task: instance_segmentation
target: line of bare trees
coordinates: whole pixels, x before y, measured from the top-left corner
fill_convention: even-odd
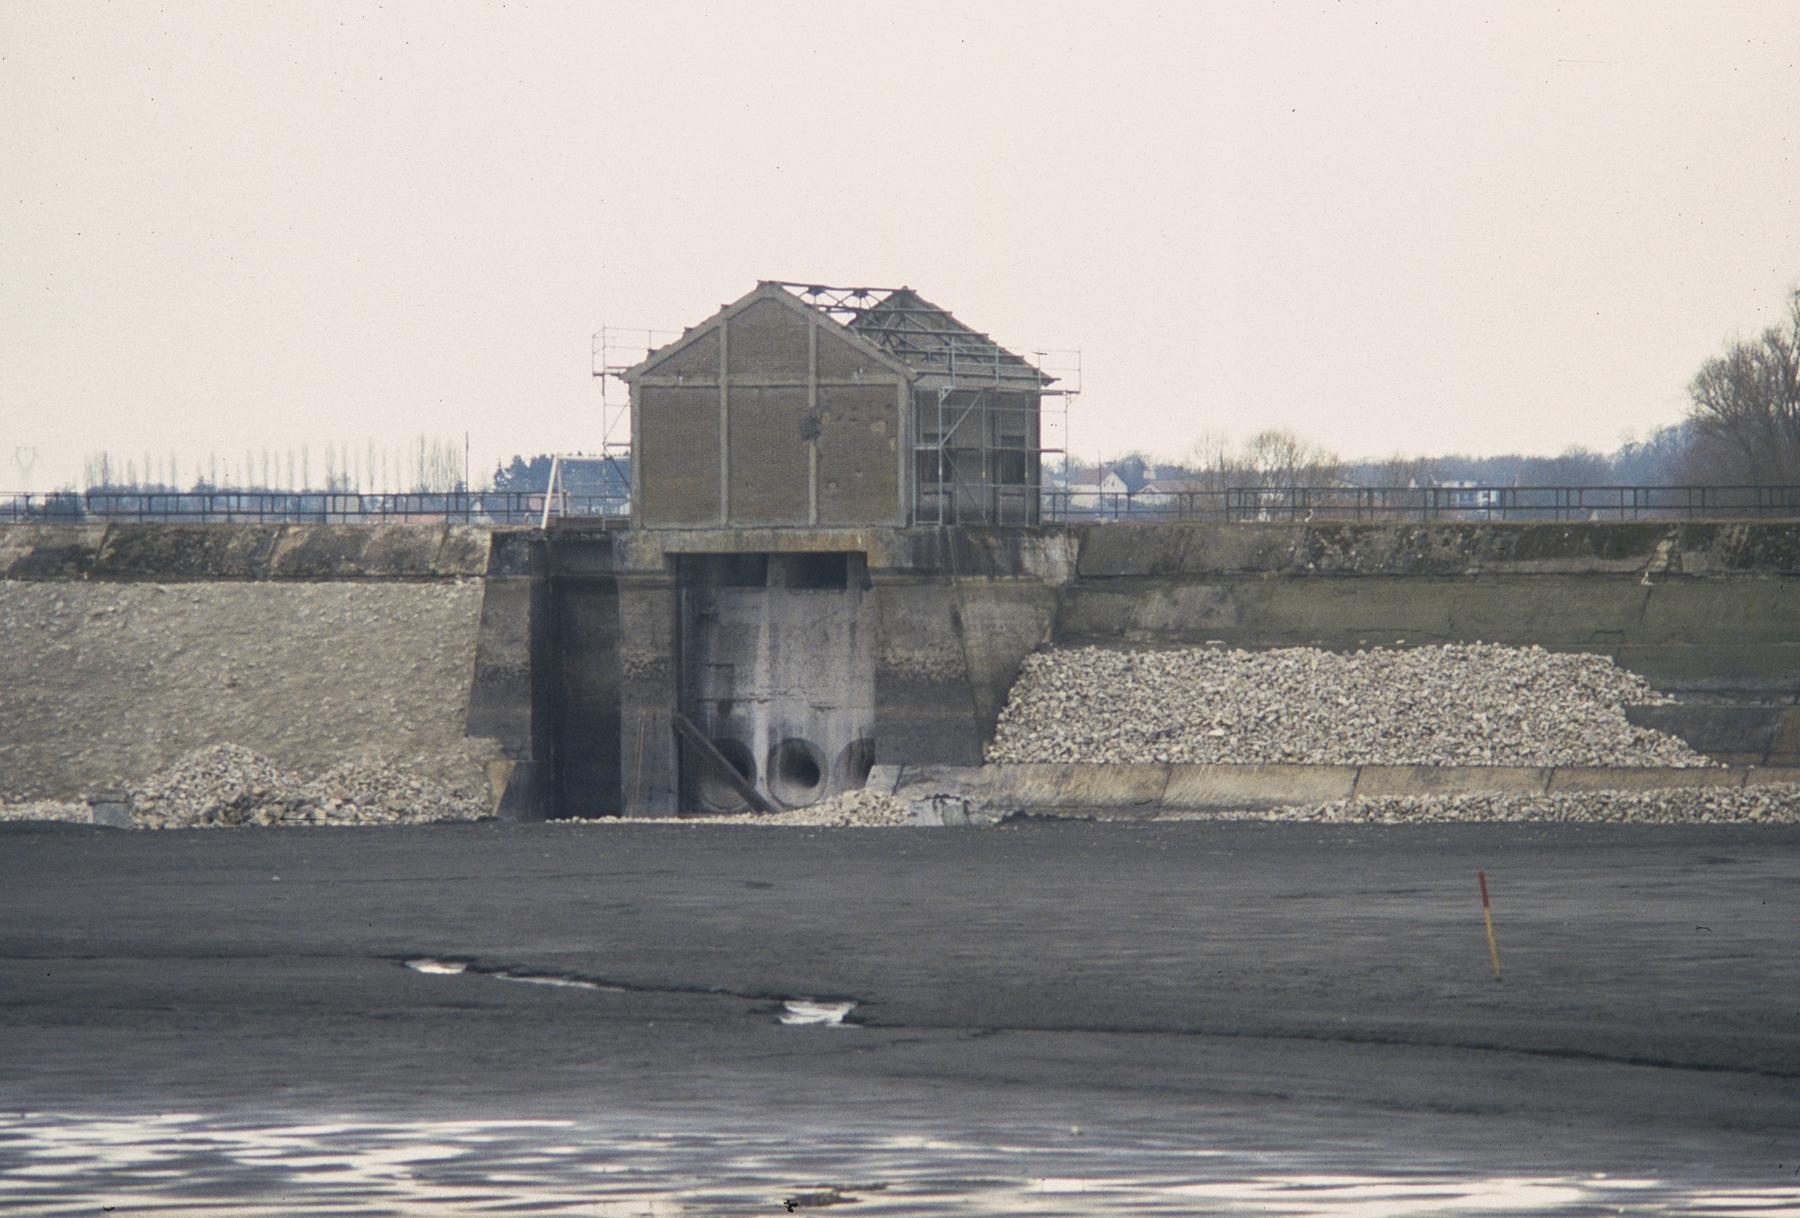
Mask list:
[[[85,457],[83,484],[88,490],[138,493],[165,491],[272,491],[441,493],[467,490],[465,438],[419,435],[397,450],[370,440],[361,445],[339,442],[323,444],[316,456],[312,445],[284,449],[245,449],[242,454],[210,452],[203,458],[184,460],[177,452],[118,454],[103,450]]]
[[[1628,440],[1609,453],[1576,447],[1550,457],[1517,453],[1482,456],[1458,454],[1351,461],[1289,430],[1269,428],[1239,442],[1219,431],[1203,431],[1177,461],[1165,461],[1136,450],[1104,463],[1135,490],[1145,482],[1177,483],[1187,490],[1214,491],[1232,487],[1422,486],[1461,483],[1495,486],[1656,485],[1800,485],[1800,289],[1790,294],[1784,320],[1753,339],[1730,343],[1723,354],[1705,362],[1688,387],[1689,407],[1683,420],[1658,428],[1645,438]]]

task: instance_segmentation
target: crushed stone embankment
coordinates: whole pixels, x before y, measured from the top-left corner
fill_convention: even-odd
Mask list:
[[[1624,707],[1673,701],[1606,657],[1480,643],[1335,653],[1307,647],[1257,651],[1204,647],[1144,651],[1089,647],[1045,650],[1027,657],[986,754],[989,763],[1245,763],[1565,766],[1705,766],[1712,762],[1674,736],[1628,722]]]

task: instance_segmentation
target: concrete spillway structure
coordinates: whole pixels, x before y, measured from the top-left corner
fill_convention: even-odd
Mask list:
[[[1482,641],[1604,653],[1663,689],[1693,695],[1685,705],[1656,708],[1653,723],[1734,764],[1800,763],[1800,523],[1079,525],[1060,527],[481,530],[462,526],[112,525],[0,526],[0,794],[57,795],[154,769],[196,744],[235,739],[287,764],[318,769],[354,746],[392,744],[421,759],[453,755],[462,735],[489,739],[507,816],[669,814],[739,802],[674,717],[718,743],[771,805],[798,805],[855,784],[867,764],[977,765],[1023,657],[1040,644],[1377,646]]]
[[[861,786],[873,764],[876,721],[873,637],[863,606],[867,579],[865,555],[847,552],[686,555],[678,559],[679,638],[682,642],[679,701],[684,718],[743,779],[759,789],[770,805],[805,806],[832,790]],[[698,807],[714,811],[742,811],[748,804],[709,754],[694,776],[692,791]]]
[[[683,810],[731,810],[745,803],[681,723],[692,725],[772,807],[798,807],[861,784],[876,761],[975,765],[1023,655],[1051,637],[1067,539],[1059,534],[920,530],[763,530],[590,532],[561,528],[550,533],[497,535],[471,710],[470,732],[498,737],[522,762],[510,797],[521,814],[552,807],[574,814],[670,815]]]
[[[471,731],[497,735],[522,762],[510,798],[517,813],[662,815],[742,806],[711,758],[674,726],[678,716],[695,726],[773,806],[800,806],[859,784],[869,765],[976,765],[1024,656],[1042,644],[1313,646],[1333,648],[1483,641],[1605,653],[1662,688],[1705,696],[1704,704],[1649,709],[1657,726],[1685,735],[1727,761],[1792,764],[1800,753],[1800,526],[1786,524],[1292,525],[916,529],[790,529],[516,533],[496,535]]]

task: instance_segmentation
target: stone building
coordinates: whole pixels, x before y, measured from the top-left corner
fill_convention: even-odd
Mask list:
[[[739,527],[1036,524],[1039,516],[1042,397],[1053,378],[910,289],[844,289],[767,281],[622,374],[632,391],[632,527],[655,529]]]

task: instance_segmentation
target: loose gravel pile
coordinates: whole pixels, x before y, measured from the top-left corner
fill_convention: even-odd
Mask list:
[[[396,824],[479,819],[490,815],[488,791],[471,785],[455,786],[383,760],[358,760],[334,766],[305,786],[307,818],[339,823]]]
[[[906,801],[887,794],[868,790],[851,790],[826,799],[807,807],[751,818],[755,823],[836,827],[883,826],[908,824],[911,819],[911,805]]]
[[[1677,788],[1645,791],[1603,791],[1539,795],[1495,794],[1415,797],[1382,797],[1298,807],[1228,813],[1170,813],[1159,820],[1265,820],[1352,823],[1492,822],[1568,822],[1674,824],[1693,823],[1800,824],[1800,784],[1771,784],[1745,788]]]
[[[0,822],[13,821],[53,821],[83,824],[90,823],[91,813],[88,804],[59,801],[30,801],[17,803],[0,803]]]
[[[287,819],[299,798],[299,784],[294,777],[254,751],[232,744],[221,744],[187,753],[166,769],[144,780],[130,791],[134,823],[146,828],[176,828],[271,823]]]
[[[1305,647],[1256,652],[1223,649],[1119,650],[1096,647],[1050,650],[1027,657],[986,756],[990,763],[1287,763],[1332,764],[1702,766],[1712,762],[1673,736],[1627,722],[1624,705],[1671,702],[1605,657],[1479,643],[1335,653]]]
[[[309,781],[283,769],[253,751],[233,744],[220,744],[190,752],[164,770],[130,788],[133,824],[146,829],[302,824],[340,825],[409,824],[476,819],[489,815],[485,792],[457,788],[378,760],[360,760],[342,764]]]
[[[871,790],[851,790],[806,807],[772,814],[741,813],[657,818],[606,818],[563,823],[601,824],[612,823],[675,825],[731,824],[760,826],[845,827],[883,827],[914,823],[913,806],[908,801]]]

